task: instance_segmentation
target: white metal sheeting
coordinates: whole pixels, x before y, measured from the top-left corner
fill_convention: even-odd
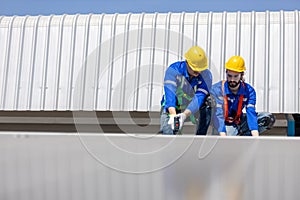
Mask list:
[[[0,199],[11,200],[19,199],[26,200],[56,199],[73,200],[94,200],[98,199],[117,200],[178,200],[201,199],[214,200],[218,199],[229,200],[235,199],[244,200],[259,200],[270,199],[274,200],[291,199],[299,199],[300,194],[299,187],[300,176],[299,171],[300,160],[299,143],[299,138],[275,137],[235,137],[177,136],[159,136],[104,134],[84,134],[26,133],[9,132],[0,134],[0,179]]]
[[[65,110],[158,111],[161,97],[163,93],[162,83],[165,69],[172,62],[183,59],[184,52],[192,45],[200,45],[205,49],[209,58],[209,66],[213,73],[214,82],[224,78],[224,64],[229,57],[238,54],[244,57],[247,65],[246,80],[256,88],[257,94],[257,110],[278,113],[300,113],[299,86],[299,11],[267,12],[177,13],[104,14],[47,16],[28,16],[0,17],[0,110]]]

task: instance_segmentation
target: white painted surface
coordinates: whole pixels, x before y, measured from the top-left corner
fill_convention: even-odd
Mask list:
[[[286,199],[299,199],[300,193],[298,188],[300,179],[299,174],[300,157],[299,152],[299,138],[291,137],[238,137],[172,136],[151,136],[143,134],[135,134],[129,135],[121,134],[95,134],[81,133],[75,134],[51,133],[1,132],[0,137],[0,199],[11,200],[19,199],[26,200],[54,199],[91,200],[102,199],[117,200],[122,199],[127,200],[144,199],[155,200],[220,199],[258,200],[271,199],[277,200]]]
[[[0,110],[93,110],[102,111],[106,110],[117,111],[158,111],[161,97],[163,92],[162,86],[164,73],[167,66],[173,62],[183,59],[184,52],[192,45],[200,45],[205,49],[209,58],[209,65],[214,77],[214,82],[224,78],[224,64],[228,58],[238,53],[245,58],[247,70],[245,79],[257,89],[257,110],[278,113],[300,113],[299,86],[299,11],[282,11],[268,12],[178,13],[104,14],[45,16],[26,16],[0,17]]]

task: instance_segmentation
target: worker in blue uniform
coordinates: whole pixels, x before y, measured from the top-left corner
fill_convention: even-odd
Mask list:
[[[234,136],[238,135],[259,136],[259,134],[271,128],[275,122],[275,118],[273,114],[266,112],[256,113],[256,93],[254,88],[249,84],[244,81],[244,72],[246,69],[244,59],[240,56],[232,56],[225,64],[227,80],[224,80],[216,83],[212,86],[211,93],[215,100],[216,104],[212,118],[214,127],[221,136]],[[241,112],[245,107],[246,113]]]
[[[209,103],[209,93],[212,83],[212,75],[208,68],[207,62],[207,58],[203,49],[198,46],[192,46],[185,54],[185,60],[176,62],[170,65],[165,72],[164,83],[164,94],[161,103],[162,107],[161,118],[161,133],[171,135],[180,134],[185,121],[189,120],[198,125],[196,135],[206,135],[210,123],[211,115],[211,109]],[[179,132],[175,133],[174,130],[174,119],[179,117]]]

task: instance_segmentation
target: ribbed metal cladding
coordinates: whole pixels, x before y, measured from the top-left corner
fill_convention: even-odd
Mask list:
[[[209,66],[214,75],[213,83],[225,78],[224,65],[227,59],[233,55],[240,55],[244,57],[247,65],[246,80],[256,88],[257,96],[257,110],[278,113],[300,113],[299,86],[299,11],[257,12],[248,12],[170,13],[110,14],[27,16],[0,17],[0,101],[0,110],[65,110],[158,111],[161,97],[163,93],[163,82],[164,72],[168,65],[178,60],[183,60],[183,54],[192,45],[200,45],[205,49],[209,58]]]

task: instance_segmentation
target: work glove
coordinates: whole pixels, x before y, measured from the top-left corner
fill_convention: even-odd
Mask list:
[[[179,129],[182,129],[183,127],[184,121],[185,121],[187,117],[186,114],[182,113],[179,114],[175,116],[179,117]]]
[[[168,123],[171,127],[172,130],[174,130],[174,117],[176,117],[176,114],[172,114],[172,116],[170,113]]]

